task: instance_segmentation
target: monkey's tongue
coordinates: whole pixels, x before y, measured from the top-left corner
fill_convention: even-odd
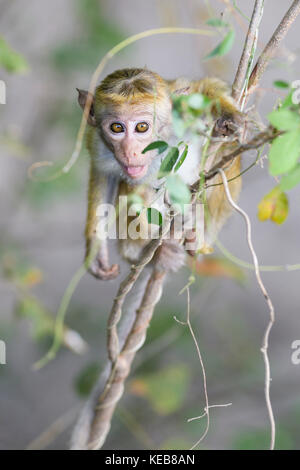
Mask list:
[[[133,177],[137,177],[143,174],[145,169],[145,166],[125,166],[125,169],[129,176]]]

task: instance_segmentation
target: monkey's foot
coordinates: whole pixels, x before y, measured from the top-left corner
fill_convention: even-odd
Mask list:
[[[88,270],[95,278],[102,280],[110,280],[114,279],[118,276],[120,272],[119,265],[117,264],[113,264],[112,266],[108,267],[104,267],[100,260],[96,259],[91,265]]]

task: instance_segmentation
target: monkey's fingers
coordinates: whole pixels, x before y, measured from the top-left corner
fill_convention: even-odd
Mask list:
[[[119,265],[117,264],[113,264],[113,265],[109,267],[105,267],[101,266],[101,262],[100,264],[98,260],[95,260],[90,267],[88,271],[95,277],[98,279],[103,280],[110,280],[114,279],[118,276],[120,272]]]

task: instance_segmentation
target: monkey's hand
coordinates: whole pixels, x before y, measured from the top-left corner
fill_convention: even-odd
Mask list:
[[[233,115],[225,114],[217,119],[213,131],[213,136],[231,136],[235,134],[239,134],[243,125],[245,121],[245,116],[241,113],[237,113]]]
[[[101,259],[97,257],[95,260],[93,260],[88,269],[89,272],[96,278],[102,280],[110,280],[114,279],[119,275],[120,271],[119,266],[118,264],[114,264],[110,266],[108,266],[102,263]]]

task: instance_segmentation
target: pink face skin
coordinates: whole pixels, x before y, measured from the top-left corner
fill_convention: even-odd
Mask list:
[[[147,174],[148,168],[156,152],[150,151],[142,154],[143,149],[154,140],[153,131],[153,114],[146,112],[137,112],[132,115],[109,115],[101,122],[106,139],[110,142],[113,147],[115,156],[127,176],[134,180],[142,179]]]

